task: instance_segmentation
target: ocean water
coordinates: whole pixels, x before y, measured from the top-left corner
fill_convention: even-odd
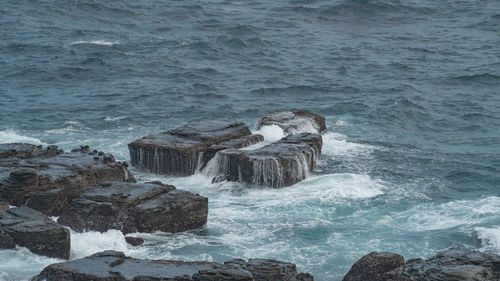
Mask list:
[[[317,168],[306,181],[284,189],[272,189],[225,182],[214,184],[203,174],[182,178],[159,176],[132,170],[140,181],[157,179],[209,197],[209,221],[204,229],[178,234],[137,234],[146,239],[145,246],[129,247],[119,231],[72,233],[72,258],[80,258],[102,250],[114,249],[139,258],[225,261],[234,258],[275,258],[296,263],[301,271],[311,272],[319,281],[340,280],[358,258],[371,251],[399,252],[407,258],[433,256],[437,251],[453,247],[500,252],[500,0],[331,0],[222,1],[210,0],[165,1],[161,0],[141,1],[3,0],[0,6],[0,142],[27,142],[37,144],[55,144],[66,150],[85,144],[112,153],[120,160],[129,160],[127,143],[146,134],[168,130],[193,120],[221,117],[235,118],[253,126],[260,115],[278,110],[303,108],[324,115],[327,119],[328,131],[324,133],[323,155]],[[55,260],[34,255],[24,248],[0,251],[0,281],[27,280]],[[279,132],[268,127],[266,133],[271,138],[279,138]]]

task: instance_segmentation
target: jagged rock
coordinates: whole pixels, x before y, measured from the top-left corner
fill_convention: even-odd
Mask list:
[[[8,234],[2,231],[0,227],[0,249],[11,249],[15,248],[16,245],[14,239]]]
[[[0,211],[4,210],[9,209],[10,205],[9,206],[8,202],[1,200],[0,201]]]
[[[364,280],[385,281],[456,281],[460,280],[481,281],[500,281],[500,255],[490,254],[477,251],[467,251],[451,249],[439,253],[435,256],[427,260],[419,259],[412,259],[404,263],[403,257],[397,254],[385,253],[371,253],[363,257],[357,262],[352,267],[348,274],[344,277],[343,281],[360,281]]]
[[[144,243],[144,239],[136,237],[126,236],[125,239],[127,243],[133,246],[138,246],[143,244]]]
[[[123,253],[114,251],[105,251],[82,259],[49,265],[37,276],[32,279],[32,281],[107,281],[158,281],[162,280],[189,281],[279,281],[308,280],[312,279],[297,279],[310,274],[297,274],[295,265],[288,263],[272,260],[250,260],[248,263],[242,260],[232,261],[223,264],[208,262],[189,262],[165,260],[143,260],[126,257]]]
[[[265,126],[276,125],[283,129],[284,133],[288,135],[299,133],[314,133],[319,134],[325,130],[326,128],[325,118],[315,113],[313,113],[303,110],[298,110],[296,111],[288,111],[274,112],[264,116],[259,119],[256,126],[258,130]]]
[[[190,123],[176,129],[161,133],[147,136],[134,141],[128,145],[131,158],[131,164],[135,167],[142,169],[148,170],[154,173],[184,176],[193,174],[204,166],[209,159],[203,155],[206,150],[213,145],[222,144],[229,145],[234,140],[236,146],[246,145],[250,145],[261,139],[257,138],[251,138],[251,133],[249,129],[245,124],[231,120],[225,119],[217,119],[215,120],[204,120]],[[243,140],[236,141],[238,138]]]
[[[306,133],[302,133],[289,136],[263,147],[254,149],[227,149],[218,152],[216,156],[209,165],[215,170],[211,173],[216,175],[215,181],[223,180],[244,182],[259,185],[271,186],[277,188],[292,185],[305,179],[309,172],[312,171],[321,153],[322,141],[322,135]]]
[[[50,257],[69,259],[70,253],[70,233],[66,228],[56,223],[41,213],[28,207],[17,207],[6,210],[0,212],[0,237],[3,237],[7,242],[5,248],[12,248],[12,241],[16,244],[27,248],[34,253]],[[7,237],[10,236],[11,240]]]
[[[12,205],[21,205],[25,204],[50,216],[58,215],[72,198],[78,196],[83,188],[106,181],[135,181],[125,166],[121,162],[116,162],[113,155],[93,152],[87,146],[73,150],[69,153],[65,153],[54,146],[43,147],[27,144],[0,144],[0,198]]]
[[[80,197],[74,199],[59,217],[58,222],[68,226],[77,231],[93,230],[103,232],[112,229],[118,229],[124,233],[161,231],[174,233],[199,228],[206,224],[208,212],[208,199],[199,195],[186,191],[178,190],[173,186],[163,184],[159,182],[137,183],[109,182],[85,190]]]
[[[298,273],[298,274],[294,276],[291,280],[292,281],[314,281],[314,276],[308,273]]]

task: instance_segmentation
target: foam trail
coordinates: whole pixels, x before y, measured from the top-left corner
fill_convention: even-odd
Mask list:
[[[88,44],[99,45],[108,46],[112,46],[119,43],[117,42],[119,41],[110,42],[112,41],[98,40],[92,40],[88,41],[75,41],[69,44],[72,45]]]
[[[120,116],[116,117],[106,117],[105,120],[107,122],[112,122],[121,120],[126,118],[129,116]]]
[[[4,131],[0,131],[0,143],[28,143],[36,145],[41,145],[46,144],[36,138],[24,136],[17,134],[14,130],[10,129]]]

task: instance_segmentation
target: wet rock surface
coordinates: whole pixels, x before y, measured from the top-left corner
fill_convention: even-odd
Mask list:
[[[31,280],[36,281],[57,281],[61,280],[72,281],[106,281],[110,280],[117,281],[156,281],[160,280],[227,281],[276,281],[309,280],[314,279],[296,279],[311,275],[302,273],[297,274],[295,265],[274,260],[251,260],[247,262],[240,260],[229,261],[224,264],[209,262],[191,262],[160,260],[142,260],[126,257],[123,253],[114,251],[106,251],[81,259],[47,266],[40,274]]]
[[[17,207],[6,210],[0,212],[0,248],[13,248],[16,244],[27,248],[34,253],[50,257],[68,259],[70,255],[70,235],[69,230],[53,221],[38,211],[25,207]]]
[[[352,267],[348,274],[344,277],[343,281],[359,281],[363,280],[386,281],[456,281],[460,280],[481,281],[500,281],[500,256],[476,251],[467,251],[452,249],[438,253],[437,255],[426,260],[420,259],[412,259],[404,263],[403,257],[397,254],[385,253],[371,253],[363,257],[357,262]]]
[[[136,237],[126,236],[125,239],[127,243],[133,246],[138,246],[143,244],[144,243],[144,239]]]
[[[118,229],[124,233],[161,231],[174,233],[199,228],[206,224],[208,212],[208,199],[199,195],[187,191],[177,190],[174,186],[161,184],[160,182],[138,183],[108,182],[85,190],[79,197],[74,199],[59,217],[58,222],[80,232],[91,230],[104,232],[110,229]]]
[[[243,138],[251,135],[249,128],[245,124],[233,120],[223,119],[218,119],[214,120],[204,120],[190,123],[176,129],[161,133],[146,136],[129,144],[129,148],[131,159],[131,164],[136,167],[160,174],[167,174],[183,176],[194,174],[200,167],[205,165],[203,154],[210,146],[218,144],[227,143],[232,140]],[[238,146],[242,143],[238,141]]]
[[[265,126],[276,125],[283,129],[284,133],[288,135],[299,133],[314,133],[319,134],[325,130],[326,128],[325,118],[315,113],[313,113],[303,110],[298,110],[296,111],[286,111],[274,112],[264,116],[259,119],[256,126],[258,130]]]
[[[112,155],[90,150],[87,146],[65,153],[53,146],[44,147],[27,144],[0,144],[0,198],[12,205],[22,205],[26,203],[31,208],[36,209],[50,216],[58,215],[73,197],[78,196],[82,189],[92,185],[107,181],[135,181],[124,164],[115,161]]]
[[[244,182],[259,185],[271,186],[277,188],[292,185],[305,179],[309,172],[312,171],[321,153],[322,141],[321,135],[308,133],[302,133],[289,136],[261,148],[251,149],[228,149],[218,152],[217,157],[212,161],[217,161],[216,166],[218,170],[214,172],[217,176],[216,181],[224,180]]]

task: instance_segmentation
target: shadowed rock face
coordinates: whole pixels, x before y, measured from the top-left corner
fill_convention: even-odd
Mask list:
[[[38,276],[34,277],[32,281],[58,281],[62,280],[69,281],[172,281],[257,281],[277,281],[310,280],[314,279],[296,279],[307,274],[297,274],[295,265],[273,260],[250,260],[248,263],[242,260],[231,261],[224,264],[205,262],[191,262],[160,260],[155,261],[134,259],[126,256],[122,252],[105,251],[86,258],[47,266]]]
[[[50,257],[68,259],[70,255],[70,233],[66,228],[56,223],[41,213],[27,207],[19,207],[6,210],[0,212],[0,248],[14,248],[16,244],[27,248],[34,253]]]
[[[344,277],[343,281],[360,281],[364,280],[383,281],[456,281],[460,280],[481,281],[500,281],[500,255],[490,254],[474,251],[465,251],[452,249],[441,252],[435,256],[427,260],[419,259],[414,259],[410,260],[405,263],[403,257],[397,254],[373,252],[363,257],[357,262],[352,267],[348,274]]]
[[[322,139],[319,134],[302,133],[289,136],[269,145],[260,148],[252,149],[229,149],[218,152],[217,157],[208,165],[213,165],[216,176],[215,181],[224,180],[244,182],[259,185],[271,186],[277,188],[292,185],[305,179],[308,174],[314,167],[321,153]]]
[[[104,232],[110,229],[118,229],[124,233],[161,231],[174,233],[199,228],[206,224],[208,212],[208,199],[199,195],[177,189],[173,186],[163,184],[159,182],[141,183],[130,183],[112,182],[99,185],[85,190],[80,197],[74,199],[59,217],[58,222],[80,232],[90,230]]]
[[[129,144],[129,148],[131,159],[131,164],[136,167],[160,174],[181,175],[179,176],[191,175],[203,167],[210,158],[203,155],[206,150],[214,145],[219,145],[237,147],[249,145],[261,140],[261,138],[252,138],[250,130],[245,124],[231,120],[225,119],[217,119],[215,120],[204,120],[191,123],[170,131],[146,136]],[[215,153],[212,148],[211,153]]]
[[[325,119],[323,116],[303,110],[298,110],[296,111],[284,111],[271,113],[260,118],[256,125],[256,129],[260,129],[265,126],[276,125],[283,129],[284,133],[288,135],[299,133],[314,133],[319,134],[325,130],[326,130],[326,126]]]
[[[112,155],[96,151],[90,151],[88,147],[78,148],[67,154],[53,146],[45,148],[28,144],[0,144],[0,199],[7,201],[10,205],[22,205],[26,203],[30,207],[51,216],[58,215],[73,197],[78,196],[83,188],[106,181],[135,181],[124,164],[115,161]]]

